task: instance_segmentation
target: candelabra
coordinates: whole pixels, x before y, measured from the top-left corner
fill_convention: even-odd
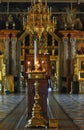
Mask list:
[[[50,8],[48,7],[46,1],[44,5],[41,0],[37,0],[39,1],[35,3],[35,0],[34,2],[30,8],[28,8],[28,12],[26,18],[24,15],[23,20],[23,26],[24,30],[25,30],[29,33],[27,34],[33,35],[34,47],[34,65],[36,69],[36,64],[38,61],[38,51],[40,39],[42,37],[42,33],[43,35],[46,31],[48,33],[53,32],[55,31],[56,23],[56,17],[53,17],[53,19],[51,19],[52,14],[51,11],[51,6]],[[39,39],[39,43],[38,41]]]
[[[27,32],[32,34],[37,33],[39,39],[40,37],[41,39],[42,33],[46,32],[50,33],[48,32],[53,32],[55,31],[56,21],[56,17],[53,17],[53,19],[51,19],[51,14],[52,16],[51,11],[51,7],[49,8],[46,3],[44,4],[40,1],[42,0],[38,0],[38,1],[36,4],[34,1],[34,3],[30,9],[28,9],[27,17],[25,17],[27,18],[23,17],[23,24],[24,30],[25,30],[29,31]]]
[[[29,120],[27,125],[25,126],[28,127],[32,127],[36,126],[36,127],[40,126],[42,127],[46,127],[46,121],[42,115],[41,114],[41,107],[39,103],[39,99],[40,99],[38,91],[38,86],[39,88],[38,83],[39,85],[38,80],[39,79],[43,78],[44,80],[46,73],[46,71],[42,70],[44,71],[38,70],[39,61],[38,60],[38,46],[43,33],[47,32],[48,33],[54,32],[55,30],[56,23],[56,19],[54,16],[52,21],[51,16],[51,6],[49,9],[46,3],[44,4],[42,4],[41,0],[37,0],[39,1],[36,3],[35,2],[33,3],[31,8],[29,10],[28,8],[27,18],[23,17],[23,23],[24,31],[25,29],[28,33],[29,34],[33,35],[34,45],[34,69],[35,67],[34,71],[30,72],[30,70],[28,73],[29,77],[27,78],[35,79],[35,85],[34,83],[35,89],[35,95],[34,99],[35,101],[34,105],[32,109],[32,116],[30,120]]]

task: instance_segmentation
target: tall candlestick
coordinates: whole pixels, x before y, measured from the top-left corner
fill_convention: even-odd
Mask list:
[[[34,41],[34,66],[36,66],[37,56],[37,44],[35,39]]]
[[[45,6],[47,6],[47,0],[45,0]]]

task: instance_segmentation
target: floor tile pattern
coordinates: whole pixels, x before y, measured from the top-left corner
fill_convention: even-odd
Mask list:
[[[29,128],[27,129],[24,127],[26,125],[27,121],[26,119],[27,115],[27,111],[24,111],[23,115],[22,113],[22,117],[20,113],[22,108],[24,107],[23,105],[24,105],[26,104],[22,100],[23,98],[23,96],[17,95],[11,95],[5,96],[5,95],[2,97],[0,97],[1,99],[0,103],[2,103],[2,110],[5,115],[4,117],[3,117],[1,115],[0,117],[5,120],[2,121],[4,122],[1,122],[0,127],[1,130],[4,129],[2,130],[7,130],[5,129],[12,130],[38,130],[38,128],[36,129]],[[51,105],[53,107],[50,107],[49,114],[50,115],[49,118],[54,118],[59,119],[60,127],[62,128],[59,128],[59,129],[61,130],[71,130],[73,127],[73,130],[79,130],[75,128],[71,122],[71,120],[70,122],[64,113],[63,115],[63,113],[60,109],[60,108],[56,102],[57,101],[53,99],[53,95],[49,96],[52,98],[50,99],[52,100],[48,101]],[[47,129],[50,130],[58,130],[58,129],[58,128],[54,128],[56,129],[52,128]],[[22,101],[22,102],[22,106],[21,105],[17,105],[20,101]],[[12,109],[14,109],[14,111],[11,114]],[[7,117],[5,119],[4,118],[6,115],[8,115]],[[44,127],[42,130],[46,130]],[[8,114],[10,111],[10,114],[9,115]],[[3,109],[4,107],[5,109],[5,110]],[[16,109],[15,109],[14,108],[16,107]],[[13,104],[17,104],[15,105]],[[15,106],[19,106],[17,107]],[[49,106],[48,107],[49,109]],[[6,129],[5,128],[6,126]]]
[[[37,129],[29,128],[25,129],[25,125],[27,124],[27,100],[25,95],[26,94],[22,95],[18,94],[20,95],[8,95],[0,96],[0,102],[1,108],[0,110],[1,114],[0,116],[1,120],[4,119],[3,121],[0,122],[0,130],[38,130],[38,127]],[[67,105],[70,100],[74,101],[75,102],[76,102],[76,98],[74,96],[74,98],[70,95],[58,95],[58,94],[54,92],[49,94],[48,103],[48,111],[49,119],[53,119],[53,118],[58,120],[59,122],[59,130],[79,130],[78,128],[68,116],[68,114],[67,114],[62,110],[65,108],[60,107],[60,103],[62,107],[62,105],[62,103],[64,103],[63,105],[65,106],[69,106]],[[50,129],[46,129],[49,130],[58,130],[58,128],[48,128]],[[83,130],[83,126],[81,126],[81,130]],[[44,127],[42,130],[46,130]],[[68,101],[68,102],[66,101],[67,99]],[[82,104],[81,101],[80,103]],[[63,98],[65,99],[62,99]],[[9,113],[11,114],[8,114]]]
[[[70,94],[72,95],[64,94],[66,95],[62,94],[61,95],[59,94],[54,94],[54,97],[60,105],[67,115],[69,115],[69,116],[78,127],[82,130],[84,130],[84,94],[76,94],[78,95],[74,94]]]
[[[0,95],[0,121],[4,119],[12,110],[14,110],[15,107],[21,102],[24,97],[23,95],[14,94],[16,95],[12,94],[9,94],[11,95]]]

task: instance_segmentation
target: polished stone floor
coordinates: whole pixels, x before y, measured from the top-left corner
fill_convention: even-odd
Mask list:
[[[84,94],[74,94],[68,95],[70,94],[66,95],[67,94],[64,95],[60,94],[62,95],[58,94],[53,94],[54,97],[60,105],[66,114],[68,114],[68,115],[78,127],[82,130],[84,130]]]
[[[10,94],[8,95],[0,95],[0,121],[2,121],[9,113],[13,111],[18,104],[23,100],[24,96],[25,95],[19,94]]]
[[[68,95],[70,94],[58,94],[54,92],[49,92],[48,101],[48,113],[49,119],[57,119],[59,122],[60,130],[84,130],[84,94],[77,94],[79,95],[74,94]],[[25,126],[27,122],[26,118],[27,112],[27,107],[26,102],[27,104],[26,97],[27,95],[24,93],[20,94],[14,94],[4,95],[0,95],[0,130],[31,130],[30,128],[26,129]],[[52,129],[48,129],[51,130],[59,130],[56,128]],[[17,122],[14,124],[15,120]],[[36,130],[38,129],[34,129],[32,130]],[[23,107],[23,111],[22,109]],[[22,114],[21,112],[22,110]],[[4,126],[5,124],[5,128]],[[44,130],[43,128],[42,130]]]

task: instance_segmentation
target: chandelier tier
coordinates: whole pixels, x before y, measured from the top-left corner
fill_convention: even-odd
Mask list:
[[[23,17],[23,24],[24,30],[27,30],[27,32],[33,34],[37,33],[39,39],[41,37],[43,32],[53,32],[55,31],[56,23],[56,17],[53,17],[53,19],[51,19],[52,14],[51,13],[51,7],[49,8],[46,3],[46,1],[44,5],[41,0],[38,0],[37,4],[36,2],[35,4],[35,0],[31,7],[32,8],[28,9],[27,17],[25,17],[27,18]]]

